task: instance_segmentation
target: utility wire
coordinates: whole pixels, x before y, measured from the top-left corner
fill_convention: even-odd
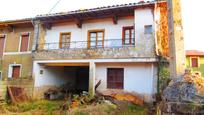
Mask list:
[[[58,5],[61,0],[58,0],[50,10],[48,13],[51,13],[54,8]]]

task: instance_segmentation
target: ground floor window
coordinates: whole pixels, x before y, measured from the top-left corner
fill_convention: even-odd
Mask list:
[[[192,57],[191,60],[191,67],[198,67],[199,65],[198,58],[196,57]]]
[[[108,68],[107,71],[107,88],[114,89],[123,89],[124,87],[124,68]]]
[[[10,65],[9,70],[9,78],[19,78],[21,73],[21,65]]]

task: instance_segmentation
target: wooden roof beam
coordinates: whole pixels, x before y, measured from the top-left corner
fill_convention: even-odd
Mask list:
[[[112,18],[113,24],[116,24],[114,25],[118,24],[118,16],[114,15]]]

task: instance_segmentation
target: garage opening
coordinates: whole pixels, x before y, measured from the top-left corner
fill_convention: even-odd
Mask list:
[[[88,93],[89,85],[89,66],[47,66],[47,65],[43,67],[42,68],[39,73],[40,73],[40,75],[38,81],[34,81],[39,83],[36,83],[42,87],[46,87],[47,88],[44,93],[44,97],[48,99],[58,99],[60,96],[60,94],[62,98],[67,95],[71,93],[72,94],[81,94],[85,92]]]

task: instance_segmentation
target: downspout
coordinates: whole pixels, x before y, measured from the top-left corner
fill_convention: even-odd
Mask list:
[[[34,43],[35,43],[35,47],[32,49],[32,52],[38,50],[39,30],[41,28],[39,27],[39,23],[36,24],[35,22],[34,19],[31,20],[31,22],[34,28],[34,38],[35,38],[35,42]],[[37,28],[36,27],[37,26]],[[37,30],[36,29],[37,29]],[[37,32],[36,32],[37,31]],[[34,44],[33,45],[34,45]]]

